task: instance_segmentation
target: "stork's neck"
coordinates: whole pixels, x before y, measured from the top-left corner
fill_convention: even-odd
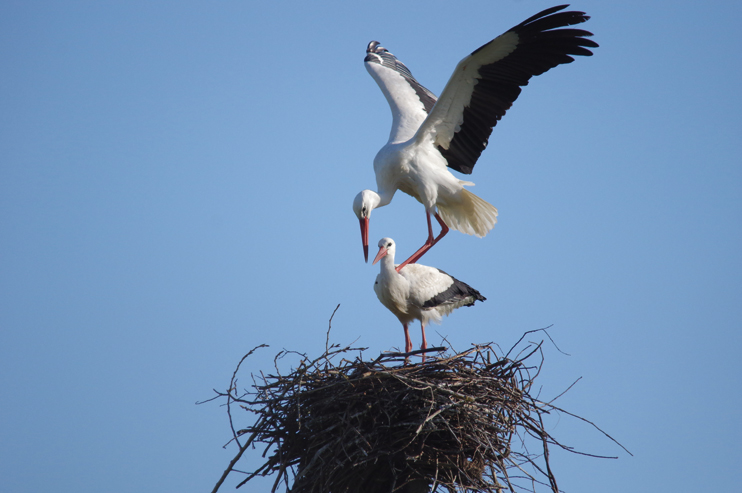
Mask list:
[[[373,208],[383,207],[387,205],[391,202],[393,197],[396,190],[389,192],[382,190],[377,191],[379,192],[374,192],[375,197],[374,197],[377,201]]]
[[[394,258],[394,254],[392,253],[383,257],[380,261],[380,270],[383,275],[388,278],[392,278],[396,276],[401,276],[397,272],[395,268]]]

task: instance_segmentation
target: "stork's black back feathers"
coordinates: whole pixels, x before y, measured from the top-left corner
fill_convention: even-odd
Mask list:
[[[424,303],[423,308],[433,308],[442,305],[463,302],[463,306],[470,306],[474,305],[475,301],[485,301],[486,299],[479,291],[439,269],[436,269],[440,272],[451,278],[453,282],[449,288],[430,299]]]

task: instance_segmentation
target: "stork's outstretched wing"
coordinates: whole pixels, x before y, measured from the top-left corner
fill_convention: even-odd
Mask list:
[[[404,64],[376,41],[371,41],[366,49],[365,65],[368,71],[378,84],[390,105],[393,117],[392,128],[390,134],[389,142],[403,142],[412,138],[433,107],[436,101],[435,95],[419,83]]]
[[[493,128],[511,106],[531,77],[541,74],[558,65],[574,61],[573,55],[591,56],[592,52],[586,47],[595,48],[599,45],[586,37],[592,36],[591,32],[567,27],[587,21],[589,17],[583,12],[559,12],[568,6],[562,5],[545,10],[524,21],[473,52],[459,63],[436,104],[417,132],[416,139],[420,141],[431,139],[448,163],[448,167],[469,175],[486,145]]]

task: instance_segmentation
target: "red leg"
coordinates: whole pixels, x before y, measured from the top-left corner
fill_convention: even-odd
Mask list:
[[[440,217],[437,212],[433,214],[441,227],[441,231],[438,236],[434,239],[433,236],[432,226],[430,218],[430,212],[426,210],[426,214],[428,229],[428,238],[422,247],[412,255],[412,256],[396,267],[396,271],[398,272],[406,265],[417,262],[426,252],[448,233],[449,229],[445,222]]]
[[[421,349],[427,349],[427,343],[425,333],[425,327],[423,323],[421,321],[422,339]],[[426,358],[425,353],[423,353],[422,356],[422,361],[425,362]]]
[[[404,323],[406,324],[403,324],[405,336],[405,352],[408,353],[412,351],[412,343],[408,330],[408,324]]]

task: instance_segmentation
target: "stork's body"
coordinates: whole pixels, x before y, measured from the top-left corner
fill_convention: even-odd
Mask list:
[[[597,47],[597,43],[585,38],[590,32],[565,27],[584,22],[590,18],[581,12],[558,12],[567,6],[560,6],[542,11],[476,50],[459,63],[439,99],[414,78],[408,68],[374,40],[367,46],[366,68],[379,85],[391,108],[393,121],[388,142],[373,159],[378,191],[364,190],[354,200],[353,209],[360,221],[365,258],[368,259],[368,234],[370,215],[373,209],[389,204],[397,190],[411,195],[425,207],[428,226],[428,238],[423,246],[397,268],[398,273],[405,265],[415,262],[447,233],[449,228],[480,237],[484,236],[496,225],[497,208],[463,188],[474,183],[457,179],[449,168],[469,175],[488,142],[492,129],[510,107],[530,78],[558,65],[573,61],[572,55],[593,55],[586,47]],[[431,217],[435,217],[442,231],[434,239]]]
[[[475,289],[438,269],[418,264],[410,264],[397,272],[394,260],[396,245],[391,238],[383,238],[379,243],[379,251],[373,263],[380,261],[380,273],[375,280],[374,289],[381,303],[391,311],[403,325],[405,336],[405,352],[412,351],[412,344],[408,329],[409,324],[414,320],[420,320],[422,333],[422,349],[427,349],[425,326],[431,322],[440,323],[443,316],[462,306],[472,306],[477,300],[482,301],[486,299]]]

